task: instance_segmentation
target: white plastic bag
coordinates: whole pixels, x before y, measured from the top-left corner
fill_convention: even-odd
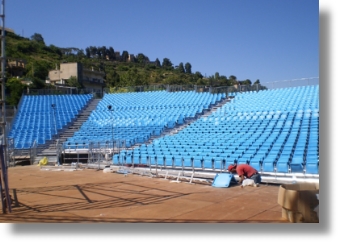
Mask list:
[[[242,187],[249,186],[254,186],[255,184],[253,179],[244,179],[242,183]]]
[[[112,171],[111,168],[104,168],[103,173],[113,173],[113,169]]]

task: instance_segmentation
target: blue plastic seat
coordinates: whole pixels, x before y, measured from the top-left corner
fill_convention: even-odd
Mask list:
[[[319,174],[319,167],[318,163],[306,163],[305,168],[305,173],[308,174]]]
[[[249,164],[258,171],[261,171],[262,167],[261,169],[261,160],[259,158],[255,158],[255,157],[251,159],[250,158]]]
[[[203,155],[203,167],[208,169],[212,169],[213,157],[208,154],[204,154],[206,155]]]
[[[193,164],[194,168],[202,168],[202,164],[203,160],[202,156],[193,156]]]
[[[265,172],[275,172],[275,166],[276,160],[276,156],[268,156],[264,158],[262,162],[262,171]]]
[[[276,172],[286,173],[290,172],[289,171],[290,155],[284,156],[285,155],[281,155],[277,160],[276,165]]]
[[[304,160],[302,156],[300,156],[294,155],[292,158],[290,165],[291,172],[294,173],[292,172],[297,172],[302,173],[304,169]]]
[[[170,154],[166,154],[164,155],[165,159],[165,166],[169,166],[172,167],[173,165],[173,156]]]
[[[176,167],[182,167],[183,165],[182,156],[178,155],[174,155],[173,158],[175,168]]]

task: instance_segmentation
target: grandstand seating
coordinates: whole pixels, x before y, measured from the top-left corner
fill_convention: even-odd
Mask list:
[[[278,89],[253,91],[238,93],[227,103],[207,117],[201,117],[174,135],[163,136],[153,140],[152,144],[144,144],[153,136],[161,136],[166,128],[171,128],[184,123],[185,119],[194,118],[212,105],[226,97],[226,94],[214,94],[207,92],[184,91],[178,92],[159,91],[111,94],[106,94],[87,120],[77,132],[64,143],[64,148],[90,148],[91,143],[109,144],[113,141],[121,147],[126,148],[113,156],[112,164],[132,163],[149,164],[167,167],[184,167],[188,169],[225,169],[230,163],[249,164],[262,173],[296,173],[319,174],[319,85]],[[41,145],[49,139],[60,129],[72,120],[87,103],[92,99],[92,95],[45,95],[43,96],[24,96],[9,134],[15,140],[15,148],[29,148],[35,139]],[[51,104],[56,104],[56,110],[52,109]],[[108,105],[112,105],[112,110],[107,109]],[[134,147],[137,143],[142,145]]]
[[[85,145],[78,145],[77,148],[89,148],[91,142],[105,143],[109,141],[112,145],[112,139],[116,143],[123,142],[125,147],[130,147],[137,143],[143,143],[149,140],[152,135],[161,135],[166,128],[172,128],[178,124],[183,124],[185,118],[192,118],[218,101],[225,97],[225,94],[200,93],[192,91],[171,92],[161,91],[153,91],[149,92],[138,92],[115,94],[106,94],[92,113],[89,118],[75,134],[64,143],[65,148],[74,148],[76,143],[81,144],[85,143]],[[140,156],[143,163],[146,160],[144,156]],[[110,104],[111,110],[107,109]]]
[[[252,165],[259,171],[265,173],[294,173],[319,174],[319,85],[269,90],[264,90],[239,93],[234,98],[209,116],[201,118],[173,136],[167,136],[156,139],[150,144],[133,149],[130,153],[140,155],[142,163],[158,164],[165,166],[191,167],[205,169],[213,169],[235,163],[246,163]],[[154,113],[150,112],[146,114],[160,114],[154,117],[158,123],[166,124],[165,117],[178,116],[177,112],[170,109],[183,103],[172,103],[177,99],[167,99],[161,106],[157,103],[152,106],[153,100],[148,105],[150,109],[155,109]],[[122,103],[116,99],[115,109],[119,111],[124,110],[131,110],[135,113],[140,109],[144,111],[139,116],[145,113],[145,105]],[[104,107],[110,103],[106,101],[101,104],[100,112],[108,117],[108,113]],[[141,123],[147,120],[148,124],[155,125],[149,122],[150,117],[146,115],[144,120],[133,120],[134,123]],[[124,163],[128,161],[113,159],[113,164]],[[119,118],[116,114],[113,121],[118,125]],[[120,158],[123,158],[126,151],[120,151]],[[123,123],[132,117],[125,115]],[[132,156],[130,161],[137,163],[134,156]],[[104,121],[96,121],[97,124],[101,122],[108,122],[107,118]],[[186,118],[187,113],[179,113]],[[192,98],[187,99],[192,102],[196,101]],[[198,104],[205,107],[209,105],[208,104]]]
[[[15,118],[12,123],[12,126],[8,137],[14,139],[14,145],[16,149],[29,149],[35,140],[38,144],[45,144],[46,140],[51,140],[53,135],[57,134],[59,130],[72,121],[82,108],[92,99],[93,95],[91,94],[83,94],[81,95],[38,95],[40,96],[27,95],[22,97],[21,103]],[[52,108],[52,104],[55,104],[55,108]]]

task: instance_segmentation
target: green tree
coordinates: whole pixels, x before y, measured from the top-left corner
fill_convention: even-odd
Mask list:
[[[161,64],[158,58],[156,58],[155,63],[156,67],[161,67]]]
[[[44,40],[41,34],[37,33],[35,33],[31,36],[31,40],[35,41],[39,43],[45,44]]]
[[[191,68],[193,67],[191,65],[188,61],[185,65],[185,72],[189,74],[193,73],[192,72]]]
[[[177,69],[179,73],[185,73],[185,71],[184,66],[182,62],[180,62]]]
[[[206,85],[207,84],[205,80],[206,79],[200,78],[199,78],[196,83],[198,85]]]
[[[219,72],[216,72],[214,76],[215,80],[218,81],[220,77]]]
[[[164,81],[163,79],[164,84],[168,84],[171,85],[176,84],[180,84],[180,83],[175,75],[168,75],[165,79]]]
[[[109,47],[108,52],[109,60],[115,60],[115,53],[113,47]]]
[[[59,48],[54,45],[50,45],[49,48],[49,50],[53,52],[54,53],[56,53],[60,58],[62,56],[62,52],[61,52],[60,48]]]
[[[138,53],[140,54],[137,54],[136,58],[138,63],[141,63],[142,64],[146,62],[146,56],[142,53]]]
[[[99,59],[103,58],[102,57],[102,47],[97,47],[97,51],[96,54]]]
[[[128,60],[129,53],[127,52],[129,51],[124,50],[122,53],[122,61],[125,62]]]
[[[88,58],[92,57],[91,56],[90,48],[88,46],[85,50],[86,54],[86,57]]]
[[[161,83],[162,81],[161,73],[157,72],[152,72],[150,75],[149,79],[151,83]]]
[[[198,71],[196,71],[194,75],[196,79],[200,79],[198,78],[202,79],[203,77],[203,75]]]
[[[107,74],[106,75],[106,84],[110,87],[119,86],[120,82],[120,78],[119,74],[115,71],[113,70],[109,70]]]
[[[24,89],[27,87],[27,86],[21,83],[21,79],[14,78],[12,77],[13,78],[9,78],[6,83],[6,93],[11,94],[6,96],[6,102],[7,104],[16,106],[19,102]]]
[[[77,52],[77,56],[80,58],[84,58],[85,56],[84,50],[82,49],[81,49]]]
[[[172,68],[173,65],[171,61],[169,60],[171,59],[165,58],[164,58],[162,63],[162,67],[167,68]]]
[[[251,85],[252,84],[251,80],[247,79],[241,83],[244,85]]]
[[[66,85],[70,87],[82,88],[82,85],[80,84],[75,76],[71,76],[70,78],[65,81]]]
[[[219,78],[219,84],[222,86],[230,86],[230,85],[229,81],[225,75],[221,75]]]
[[[233,75],[230,75],[229,79],[232,80],[237,80],[237,77]]]
[[[45,86],[45,80],[40,79],[36,77],[33,77],[31,78],[32,82],[32,86],[31,84],[30,88],[35,89],[43,89]]]
[[[97,56],[97,47],[93,46],[90,46],[89,49],[90,49],[90,53],[92,58],[96,58]]]
[[[102,59],[106,60],[108,57],[108,48],[107,50],[106,46],[102,46],[100,49]]]
[[[238,83],[237,81],[237,77],[233,75],[230,75],[229,78],[230,85],[234,85]]]
[[[213,87],[215,83],[215,80],[214,75],[208,77],[208,82],[209,86],[212,86]]]
[[[48,75],[49,70],[53,68],[53,63],[45,60],[34,60],[29,62],[28,61],[26,68],[26,77],[28,77],[33,78],[33,77],[37,78],[41,80],[45,80]]]

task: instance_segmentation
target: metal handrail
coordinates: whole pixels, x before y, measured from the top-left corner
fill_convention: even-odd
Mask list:
[[[37,154],[37,144],[36,140],[34,140],[32,145],[30,149],[30,164],[33,165],[35,161]]]

